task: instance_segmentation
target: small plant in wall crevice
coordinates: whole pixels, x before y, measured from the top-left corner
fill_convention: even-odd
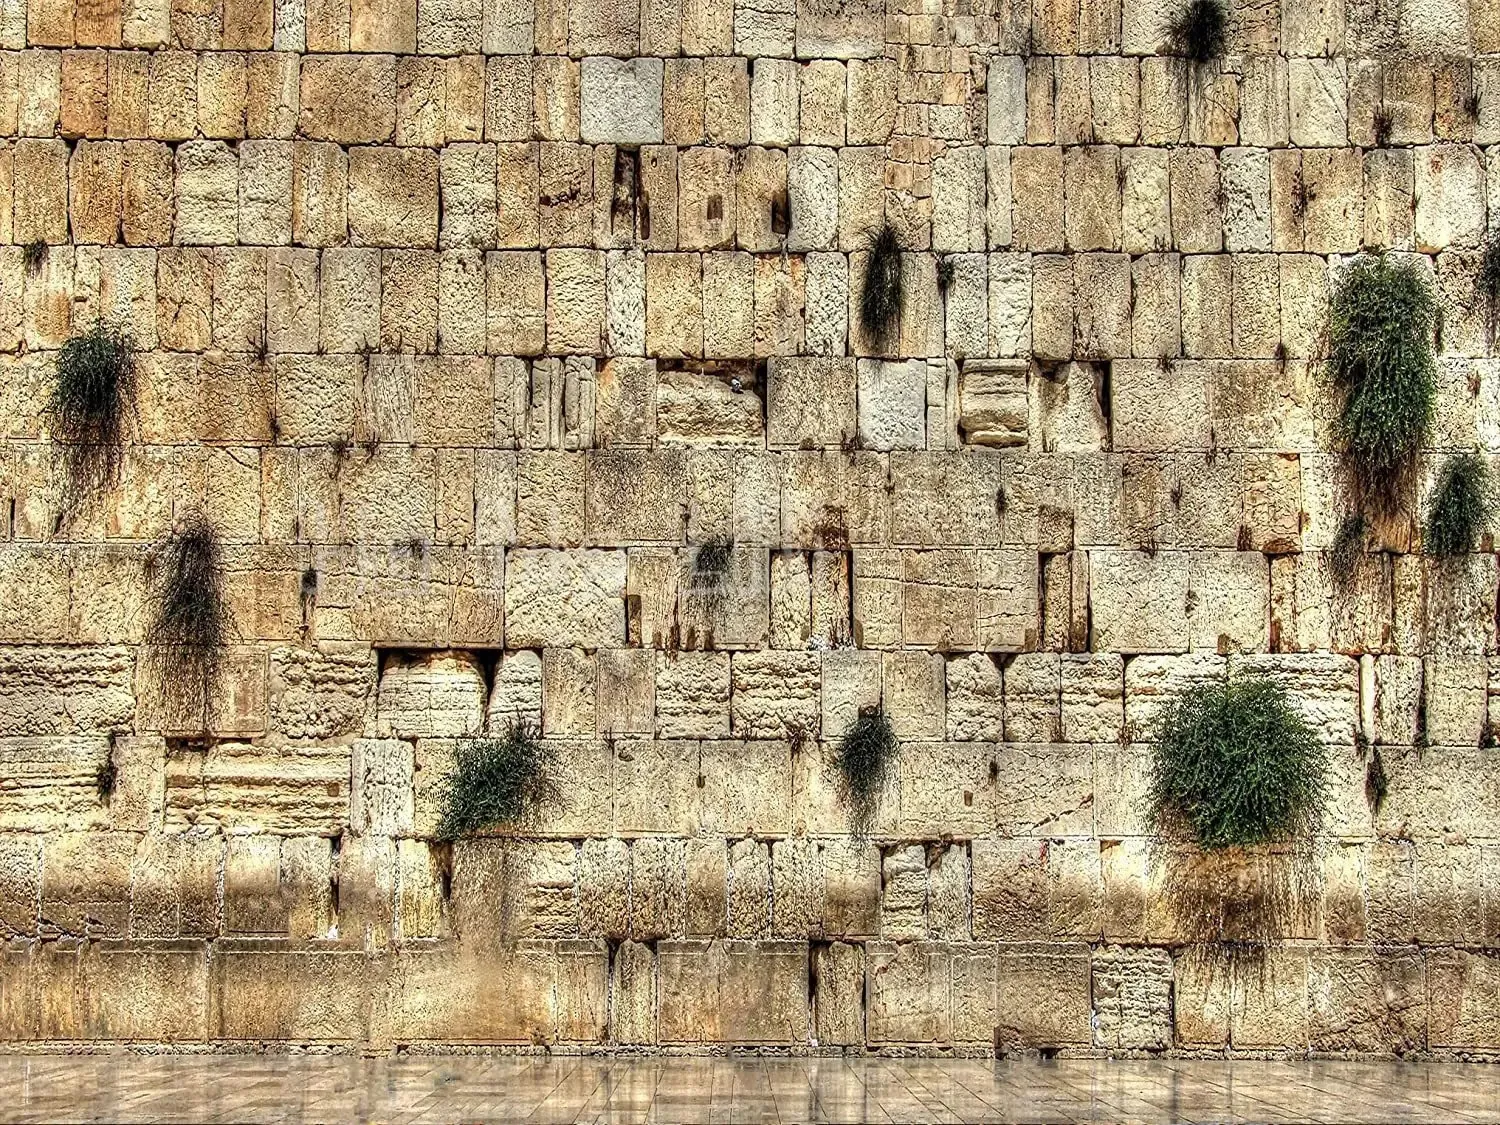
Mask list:
[[[159,690],[176,716],[200,715],[206,729],[209,703],[219,674],[231,623],[225,592],[221,542],[215,526],[201,511],[190,510],[150,558],[148,572],[151,619],[146,635]]]
[[[118,773],[114,757],[114,741],[112,737],[104,759],[100,764],[96,772],[95,781],[96,790],[101,803],[108,803],[115,789]]]
[[[1424,548],[1429,555],[1446,558],[1467,554],[1475,549],[1483,532],[1492,519],[1495,511],[1495,500],[1492,476],[1488,463],[1478,453],[1465,453],[1450,458],[1444,466],[1432,493],[1424,528]]]
[[[439,839],[450,841],[499,825],[514,823],[528,811],[560,799],[559,758],[555,746],[542,739],[534,727],[522,722],[509,725],[499,737],[473,739],[458,743],[453,770],[442,783]]]
[[[861,708],[855,721],[840,739],[834,761],[838,776],[838,792],[849,811],[855,836],[865,836],[874,821],[881,794],[888,780],[899,750],[899,743],[889,718],[880,706]]]
[[[859,311],[860,323],[865,332],[877,343],[885,343],[899,319],[904,292],[904,266],[898,235],[888,219],[870,234],[866,267],[860,294]]]
[[[39,274],[46,263],[49,252],[48,244],[43,240],[38,239],[26,244],[23,248],[22,253],[23,268],[27,277],[35,277]]]
[[[1156,736],[1148,787],[1148,812],[1162,835],[1188,839],[1207,851],[1291,841],[1316,830],[1329,769],[1326,749],[1280,684],[1265,678],[1251,676],[1195,687],[1164,711]]]
[[[71,505],[107,490],[117,478],[122,459],[125,418],[134,405],[137,376],[134,348],[130,337],[101,323],[67,340],[56,358],[55,380],[49,405],[53,438],[60,445],[67,476],[67,501]]]
[[[1366,513],[1389,517],[1406,507],[1416,455],[1430,428],[1436,394],[1435,336],[1438,324],[1438,306],[1432,283],[1416,264],[1380,254],[1359,257],[1346,268],[1332,294],[1328,333],[1329,372],[1344,399],[1336,427],[1350,468],[1356,506]]]
[[[1198,64],[1203,64],[1221,58],[1226,53],[1228,44],[1228,13],[1225,0],[1186,0],[1168,24],[1167,41],[1170,52]]]

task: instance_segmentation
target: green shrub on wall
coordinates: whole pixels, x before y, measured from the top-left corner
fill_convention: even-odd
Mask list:
[[[1205,63],[1222,57],[1227,50],[1228,32],[1228,15],[1225,0],[1187,0],[1168,25],[1168,46],[1172,54],[1185,57],[1196,63]]]
[[[100,324],[66,341],[57,358],[54,384],[49,406],[53,439],[58,443],[67,475],[66,500],[70,505],[108,489],[117,478],[122,456],[125,417],[133,405],[136,387],[136,368],[133,344],[127,335]]]
[[[1166,709],[1157,732],[1150,769],[1148,804],[1152,821],[1165,835],[1186,837],[1208,850],[1264,844],[1292,839],[1316,830],[1328,772],[1327,751],[1281,686],[1262,677],[1245,677],[1195,688]]]
[[[555,747],[541,739],[535,729],[525,723],[511,724],[499,738],[474,739],[457,744],[454,768],[442,784],[438,837],[444,840],[454,840],[498,825],[514,823],[528,811],[559,798],[558,757]]]
[[[230,617],[225,591],[221,545],[216,528],[202,512],[189,511],[149,559],[148,579],[151,619],[146,634],[154,672],[163,699],[178,716],[199,715],[207,723],[207,710],[228,640]]]
[[[860,293],[859,312],[861,326],[871,339],[879,344],[887,341],[899,318],[904,292],[904,266],[899,241],[893,225],[887,220],[870,235],[866,267]]]
[[[888,716],[879,706],[862,709],[854,722],[840,740],[835,758],[840,796],[850,813],[852,828],[856,835],[865,836],[874,820],[880,799],[899,750],[899,743]]]
[[[1493,483],[1488,463],[1479,454],[1467,453],[1450,458],[1444,466],[1430,499],[1424,532],[1424,548],[1428,554],[1440,557],[1452,557],[1473,551],[1494,513]]]
[[[1348,459],[1358,505],[1377,514],[1389,514],[1402,508],[1414,458],[1429,430],[1436,392],[1435,334],[1439,312],[1431,281],[1416,264],[1381,255],[1366,255],[1349,264],[1336,284],[1331,303],[1329,329],[1329,362],[1331,373],[1344,399],[1337,428]]]

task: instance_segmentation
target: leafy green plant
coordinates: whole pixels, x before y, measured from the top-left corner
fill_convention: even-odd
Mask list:
[[[1424,547],[1429,555],[1448,557],[1465,554],[1474,550],[1484,529],[1494,515],[1495,503],[1493,484],[1489,467],[1484,458],[1474,452],[1451,457],[1444,466],[1431,497],[1424,532]]]
[[[475,739],[457,744],[454,768],[442,784],[439,838],[450,841],[498,825],[516,822],[526,811],[559,798],[558,772],[559,758],[555,747],[540,738],[536,730],[525,723],[511,724],[500,737]]]
[[[1279,683],[1259,676],[1194,687],[1163,713],[1150,766],[1148,802],[1152,820],[1165,835],[1184,835],[1206,850],[1280,842],[1315,830],[1328,772],[1327,752]]]
[[[1187,0],[1168,24],[1168,43],[1171,53],[1185,57],[1196,63],[1205,63],[1223,56],[1227,50],[1228,36],[1228,15],[1225,0]]]
[[[1331,373],[1344,398],[1337,427],[1352,469],[1358,501],[1383,515],[1399,510],[1416,454],[1430,427],[1436,392],[1435,337],[1439,309],[1431,282],[1416,264],[1381,255],[1365,255],[1349,265],[1335,287],[1331,302],[1329,332],[1329,362]]]
[[[887,219],[870,235],[867,263],[860,294],[859,314],[861,326],[877,344],[886,340],[899,317],[904,293],[904,268],[900,245],[894,226]]]
[[[231,622],[225,594],[221,545],[216,528],[201,511],[190,510],[153,554],[149,564],[149,594],[152,614],[146,635],[162,697],[179,715],[198,714],[206,721],[208,704],[220,670]]]
[[[849,809],[855,834],[862,836],[867,833],[877,811],[880,797],[889,777],[899,750],[899,742],[888,717],[879,706],[861,708],[855,721],[842,737],[838,745],[834,763],[839,776],[838,787],[841,798]]]
[[[133,344],[127,335],[97,322],[91,329],[66,341],[56,360],[55,380],[49,406],[53,438],[60,446],[67,474],[68,499],[72,502],[103,491],[114,483],[122,460],[124,420],[135,399],[136,368]]]

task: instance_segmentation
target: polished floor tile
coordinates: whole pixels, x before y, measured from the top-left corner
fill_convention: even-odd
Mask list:
[[[508,1122],[607,1125],[842,1123],[1103,1123],[1318,1122],[1500,1123],[1500,1072],[1485,1064],[1352,1062],[855,1059],[825,1058],[636,1058],[589,1056],[443,1056],[372,1059],[320,1056],[155,1056],[120,1054],[0,1056],[0,1122],[389,1122],[393,1123]]]

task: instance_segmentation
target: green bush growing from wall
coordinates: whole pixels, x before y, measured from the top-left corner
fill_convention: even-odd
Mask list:
[[[146,633],[154,674],[164,699],[181,715],[199,714],[207,724],[207,711],[229,636],[231,618],[225,592],[221,544],[216,528],[202,512],[189,510],[149,560],[148,583],[151,617]]]
[[[439,838],[452,841],[498,825],[513,824],[529,811],[559,798],[558,768],[560,760],[555,747],[543,740],[533,726],[514,722],[500,736],[462,741],[456,747],[454,768],[442,784]]]
[[[873,823],[881,795],[888,780],[899,750],[899,743],[889,718],[880,706],[861,709],[855,721],[840,739],[835,758],[840,796],[850,813],[852,827],[855,835],[864,836]]]
[[[1450,458],[1444,466],[1431,496],[1424,531],[1424,548],[1428,554],[1440,557],[1453,557],[1473,551],[1494,513],[1494,492],[1490,469],[1483,457],[1473,452]]]
[[[1415,455],[1429,431],[1437,388],[1434,340],[1438,319],[1437,301],[1430,280],[1416,264],[1381,255],[1365,255],[1349,265],[1336,284],[1330,305],[1329,362],[1331,373],[1344,399],[1337,426],[1348,460],[1358,505],[1379,515],[1401,510]]]
[[[868,257],[860,293],[859,312],[861,325],[870,338],[878,343],[887,341],[899,318],[904,294],[904,266],[899,241],[893,225],[887,219],[869,236]]]
[[[66,499],[70,505],[108,489],[117,478],[122,457],[125,417],[132,407],[136,389],[136,366],[133,344],[127,335],[98,323],[90,329],[67,340],[57,357],[54,383],[49,405],[52,435],[62,457],[67,476]]]
[[[1151,760],[1148,793],[1149,812],[1157,828],[1168,836],[1184,836],[1208,850],[1259,845],[1292,839],[1316,830],[1328,772],[1327,751],[1280,684],[1264,678],[1247,677],[1196,687],[1167,708],[1161,720]]]

